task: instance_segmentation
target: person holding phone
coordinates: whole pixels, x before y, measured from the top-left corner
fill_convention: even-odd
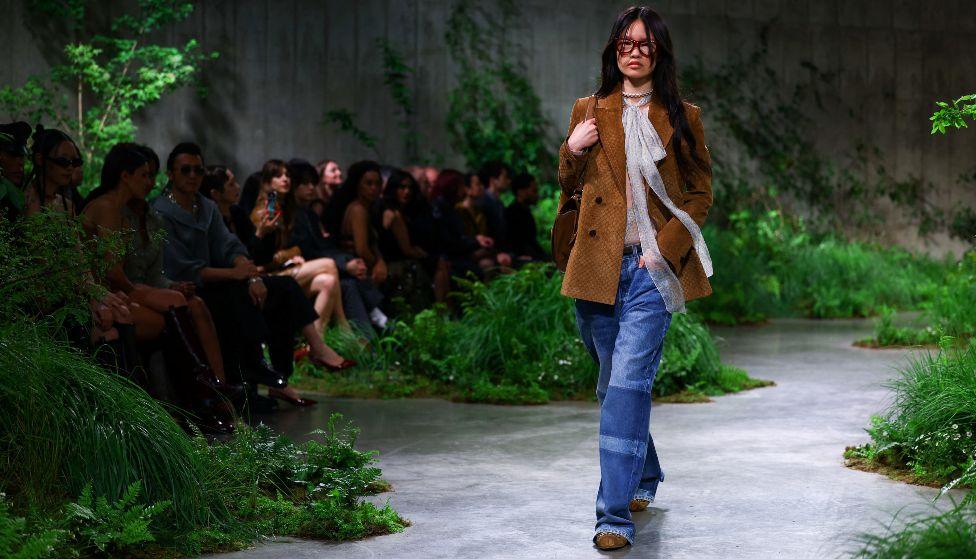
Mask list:
[[[340,322],[346,321],[344,315],[336,316],[337,310],[342,308],[341,288],[338,268],[334,259],[325,257],[314,258],[307,260],[293,238],[296,219],[301,212],[295,197],[295,181],[289,172],[288,166],[281,160],[273,159],[266,162],[262,170],[262,190],[265,198],[262,206],[259,193],[258,203],[251,215],[258,239],[268,239],[262,242],[263,249],[254,261],[266,271],[278,275],[286,275],[295,279],[309,298],[313,299],[313,304],[318,315],[315,325],[320,335],[333,318]]]

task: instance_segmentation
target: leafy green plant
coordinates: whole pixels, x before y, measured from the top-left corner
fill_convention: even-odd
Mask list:
[[[419,135],[415,120],[416,112],[413,99],[413,94],[409,85],[409,81],[415,72],[404,60],[396,48],[386,38],[378,38],[376,42],[382,54],[384,71],[384,82],[398,109],[399,117],[399,127],[403,136],[406,157],[410,161],[418,161],[420,157],[419,148]]]
[[[907,367],[901,370],[901,377],[889,383],[895,394],[894,402],[888,410],[873,419],[869,431],[871,442],[849,452],[852,456],[910,471],[916,479],[943,484],[943,493],[956,486],[969,486],[970,491],[965,500],[970,501],[974,499],[973,482],[976,478],[976,370],[976,344],[971,343],[965,348],[959,348],[952,337],[942,337],[938,353],[926,352],[918,354]]]
[[[162,501],[146,506],[138,502],[141,489],[141,481],[134,481],[117,501],[110,503],[104,495],[95,497],[90,484],[85,487],[77,501],[67,505],[69,521],[76,538],[82,548],[93,547],[103,553],[118,553],[138,544],[155,541],[150,526],[155,516],[167,508],[170,502]]]
[[[387,332],[374,342],[372,350],[364,350],[350,336],[330,331],[327,341],[339,351],[350,355],[362,364],[360,371],[335,379],[305,378],[306,386],[343,394],[378,395],[389,397],[439,395],[475,402],[537,404],[553,399],[593,398],[598,368],[578,337],[573,300],[559,294],[562,278],[551,265],[531,264],[514,273],[500,276],[489,283],[461,280],[464,290],[455,295],[462,312],[457,320],[439,308],[425,310],[406,320],[397,320]],[[756,386],[722,365],[710,333],[692,315],[674,315],[667,337],[662,362],[655,383],[655,394],[661,396],[686,391],[714,394]],[[315,375],[310,368],[302,368],[304,375]]]
[[[857,537],[861,547],[849,556],[855,559],[965,559],[976,556],[976,510],[971,505],[957,504],[948,510],[928,515],[916,514],[902,521],[897,514],[882,534],[873,534],[867,533]]]
[[[941,133],[945,134],[947,129],[951,127],[959,129],[968,127],[965,119],[976,119],[976,94],[968,94],[952,101],[951,105],[943,100],[936,103],[939,108],[930,118],[932,125],[931,134]]]
[[[88,321],[88,302],[104,293],[97,280],[107,272],[109,261],[106,254],[122,254],[122,244],[120,235],[94,238],[84,233],[80,218],[68,218],[56,211],[43,211],[33,216],[23,217],[15,223],[0,218],[0,322],[10,324],[26,316],[34,320],[46,315],[55,327],[70,319],[82,325]]]
[[[0,89],[0,107],[11,116],[26,116],[34,122],[48,120],[75,138],[87,168],[98,168],[105,153],[114,143],[133,140],[136,132],[134,117],[143,109],[159,101],[163,96],[192,82],[203,62],[217,57],[217,53],[200,53],[197,41],[193,38],[181,46],[166,46],[152,41],[161,31],[186,19],[193,11],[193,3],[181,0],[138,0],[131,11],[121,13],[112,20],[109,32],[84,37],[84,22],[88,7],[85,2],[71,1],[66,3],[49,1],[33,2],[33,8],[51,17],[69,17],[70,26],[79,37],[63,46],[63,60],[52,66],[48,76],[31,76],[21,87],[6,86]],[[94,187],[94,179],[90,179],[83,190]]]
[[[87,485],[97,494],[113,501],[122,498],[133,483],[142,481],[147,502],[171,501],[172,505],[166,512],[172,525],[181,526],[205,525],[228,517],[224,508],[209,499],[201,481],[210,467],[167,411],[136,385],[99,368],[76,351],[50,339],[48,331],[40,326],[20,322],[0,327],[0,407],[6,411],[0,415],[0,475],[3,489],[18,508],[48,510],[56,508],[69,496],[79,495]]]
[[[555,166],[551,126],[542,113],[540,100],[528,78],[516,43],[509,40],[517,23],[519,12],[518,4],[512,0],[496,0],[486,3],[469,0],[456,0],[449,15],[444,38],[456,68],[456,84],[449,94],[449,108],[445,119],[455,147],[465,158],[468,169],[478,169],[485,161],[498,160],[539,177],[550,177]]]
[[[12,514],[5,495],[0,492],[0,557],[11,559],[45,559],[54,556],[55,549],[64,537],[64,531],[52,528],[43,528],[30,530],[26,519]]]
[[[326,123],[336,126],[339,131],[350,135],[365,147],[373,151],[379,159],[382,159],[381,152],[379,151],[376,138],[358,126],[355,114],[346,109],[335,109],[327,111],[325,118]]]
[[[713,152],[715,204],[709,217],[713,223],[724,224],[726,217],[742,209],[760,213],[770,210],[779,210],[786,214],[809,216],[809,226],[818,233],[831,232],[843,237],[853,231],[882,235],[886,230],[885,214],[878,211],[878,201],[885,200],[904,212],[905,218],[913,220],[922,235],[933,232],[949,223],[944,211],[930,200],[931,184],[916,176],[897,178],[890,172],[878,147],[868,139],[856,137],[839,157],[829,157],[816,147],[810,131],[816,128],[816,118],[828,107],[843,106],[843,100],[829,95],[837,75],[822,70],[808,61],[800,62],[798,70],[805,76],[792,90],[784,89],[781,75],[769,62],[769,23],[761,29],[757,48],[736,50],[722,65],[709,65],[700,59],[685,67],[682,75],[685,90],[694,92],[693,101],[701,104],[707,121],[716,125],[706,131],[712,145],[723,146]],[[849,107],[848,112],[854,116],[858,111]]]
[[[951,336],[961,339],[969,339],[976,335],[976,320],[971,311],[976,302],[976,252],[968,252],[958,263],[940,268],[941,273],[937,277],[938,281],[921,303],[922,313],[919,321],[923,326],[895,327],[891,325],[891,316],[884,316],[875,326],[875,336],[871,343],[881,346],[897,345],[928,344],[936,343],[941,336]]]
[[[946,269],[946,264],[924,256],[916,256],[902,249],[844,240],[832,235],[814,235],[801,221],[787,218],[782,212],[774,210],[758,213],[743,210],[730,214],[728,228],[721,229],[709,224],[703,229],[717,273],[710,279],[714,290],[711,296],[692,303],[691,307],[707,321],[728,324],[756,322],[775,316],[801,316],[819,318],[870,316],[878,313],[885,307],[904,309],[916,308],[934,299],[938,284]]]

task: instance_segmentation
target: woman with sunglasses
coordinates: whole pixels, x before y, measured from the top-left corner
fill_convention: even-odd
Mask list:
[[[77,213],[68,190],[71,185],[76,172],[82,167],[83,163],[79,150],[71,138],[59,130],[45,129],[39,125],[35,131],[32,152],[33,171],[26,183],[28,187],[25,193],[25,214],[30,215],[35,214],[44,206],[73,217]]]
[[[568,136],[559,149],[560,207],[582,187],[577,233],[560,292],[575,299],[577,324],[585,347],[599,366],[597,393],[600,409],[599,449],[601,478],[596,500],[596,532],[592,540],[601,551],[623,547],[634,542],[635,526],[630,513],[646,510],[664,476],[649,429],[652,387],[672,313],[683,312],[687,301],[710,294],[711,261],[700,230],[712,202],[710,161],[698,107],[683,101],[678,90],[674,51],[667,26],[659,14],[647,7],[632,7],[619,14],[602,54],[602,83],[594,96],[578,100],[572,110]]]

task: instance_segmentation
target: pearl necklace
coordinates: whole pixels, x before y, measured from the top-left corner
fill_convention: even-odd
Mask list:
[[[653,93],[653,89],[643,93],[622,93],[622,96],[626,98],[641,98],[649,96]]]

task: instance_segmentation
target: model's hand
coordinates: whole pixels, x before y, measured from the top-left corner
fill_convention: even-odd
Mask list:
[[[567,141],[568,148],[574,152],[580,152],[594,145],[599,139],[599,134],[596,125],[596,119],[592,118],[579,122],[576,126]]]

